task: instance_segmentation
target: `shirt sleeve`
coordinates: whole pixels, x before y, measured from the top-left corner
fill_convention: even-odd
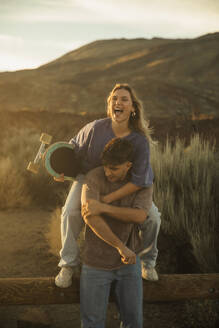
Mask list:
[[[133,208],[137,208],[145,210],[148,213],[152,205],[153,193],[153,185],[149,186],[151,187],[144,188],[140,190],[136,193],[136,196],[133,204]]]
[[[154,177],[152,169],[150,163],[150,153],[149,144],[148,140],[144,137],[140,138],[142,139],[136,140],[134,152],[133,164],[131,172],[131,182],[136,185],[142,187],[148,187],[152,185]]]
[[[75,147],[75,151],[77,154],[77,155],[81,157],[86,155],[89,145],[92,134],[93,128],[93,122],[86,124],[80,131],[79,131],[77,135],[72,138],[69,142],[69,143],[74,145]]]

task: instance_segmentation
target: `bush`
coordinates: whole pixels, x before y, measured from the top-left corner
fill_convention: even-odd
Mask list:
[[[40,144],[39,139],[39,135],[31,129],[17,130],[19,129],[11,129],[3,138],[0,145],[2,157],[0,159],[0,184],[1,182],[0,191],[0,208],[2,209],[19,207],[36,206],[53,207],[62,203],[66,188],[68,188],[69,183],[57,183],[48,174],[41,164],[38,174],[34,174],[26,170],[29,161],[33,161]]]
[[[0,208],[3,209],[17,207],[25,207],[29,206],[31,202],[31,198],[27,191],[24,179],[20,174],[18,169],[15,167],[14,163],[11,158],[7,157],[3,158],[0,158]]]
[[[198,134],[191,138],[190,145],[186,148],[183,140],[176,139],[175,145],[171,145],[168,140],[163,148],[160,146],[154,146],[151,151],[151,159],[152,165],[155,175],[155,186],[154,199],[162,213],[162,228],[165,233],[174,236],[175,240],[178,245],[185,243],[191,243],[192,251],[200,267],[200,270],[206,272],[216,272],[219,268],[216,253],[216,247],[217,237],[215,233],[217,221],[218,209],[218,197],[216,193],[216,188],[218,177],[215,156],[216,156],[214,146],[207,141],[201,140]]]

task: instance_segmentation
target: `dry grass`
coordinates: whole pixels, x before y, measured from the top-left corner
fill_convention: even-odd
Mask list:
[[[185,143],[178,138],[173,146],[168,140],[164,146],[156,146],[152,151],[152,165],[156,176],[155,191],[155,201],[162,213],[162,230],[174,239],[174,246],[181,248],[185,252],[189,251],[183,247],[185,242],[191,245],[193,254],[202,272],[218,272],[218,260],[216,250],[218,246],[215,231],[218,212],[218,196],[215,191],[219,180],[218,169],[214,147],[210,142],[201,140],[199,136],[195,136],[191,141],[189,147],[185,148]],[[75,121],[75,127],[71,128],[72,123],[69,118],[67,128],[64,117],[61,122],[51,122],[55,124],[47,130],[44,124],[49,121],[47,117],[43,122],[38,122],[38,127],[25,129],[15,128],[6,133],[0,128],[0,147],[1,151],[0,164],[0,209],[35,206],[49,207],[53,209],[51,221],[46,237],[52,254],[58,256],[60,245],[60,208],[64,201],[69,188],[69,183],[65,184],[55,183],[42,167],[37,176],[25,170],[29,161],[34,159],[35,154],[38,149],[40,132],[44,131],[53,134],[57,139],[68,140],[85,123],[80,120],[80,125]],[[181,324],[175,326],[182,327],[214,327],[218,319],[216,302],[207,300],[200,302],[187,302],[179,308],[177,314],[174,313],[175,309],[171,312],[173,305],[164,308],[159,305],[146,305],[145,317],[156,317],[160,327],[165,322],[167,313],[173,317],[172,322],[182,312]],[[83,231],[78,242],[83,248]],[[38,219],[33,216],[34,223]],[[171,249],[167,250],[171,255]],[[29,267],[29,262],[25,265]]]
[[[31,129],[17,130],[19,129],[11,129],[10,132],[6,133],[0,144],[1,149],[0,168],[0,208],[3,209],[20,207],[23,208],[36,205],[39,206],[54,206],[54,204],[60,204],[63,200],[66,187],[66,183],[62,184],[56,183],[46,172],[42,165],[37,176],[27,171],[26,168],[30,160],[33,160],[40,144],[39,139],[39,134]]]
[[[177,247],[185,243],[189,243],[201,270],[205,272],[218,271],[218,259],[216,255],[217,241],[215,232],[218,212],[218,196],[215,190],[219,180],[218,167],[216,163],[216,154],[213,145],[196,135],[192,139],[187,149],[182,139],[177,139],[173,145],[167,140],[164,146],[155,146],[151,152],[152,166],[156,176],[154,199],[162,213],[162,228],[164,232],[175,237]],[[68,181],[63,184],[54,182],[42,166],[37,176],[26,170],[28,162],[34,158],[39,146],[39,132],[30,128],[21,130],[11,128],[0,141],[1,152],[0,163],[0,209],[35,206],[54,208],[63,204],[69,187]],[[74,129],[72,136],[78,130]],[[63,141],[69,138],[63,136]],[[56,129],[60,130],[58,124]]]
[[[50,226],[47,234],[46,235],[47,241],[50,247],[50,252],[54,255],[58,257],[59,256],[59,252],[61,248],[61,239],[60,226],[61,208],[56,208],[52,213],[51,217]]]
[[[28,207],[31,203],[31,198],[27,191],[24,179],[20,174],[18,169],[14,165],[13,161],[9,156],[4,158],[0,158],[0,208],[2,209],[18,207]]]
[[[174,236],[179,246],[185,243],[190,243],[192,247],[193,253],[202,271],[207,272],[217,272],[219,268],[216,253],[216,247],[217,237],[215,232],[217,223],[218,207],[218,196],[216,192],[216,187],[218,179],[218,168],[216,165],[216,156],[214,146],[207,141],[200,140],[199,135],[195,135],[191,140],[190,144],[186,149],[183,140],[176,139],[175,145],[171,145],[168,140],[163,148],[157,146],[152,149],[152,164],[155,174],[155,191],[154,195],[155,201],[162,213],[162,229],[168,234]]]

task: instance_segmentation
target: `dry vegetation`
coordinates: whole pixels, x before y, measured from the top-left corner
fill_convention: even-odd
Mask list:
[[[162,213],[162,228],[165,233],[174,237],[176,245],[182,246],[190,244],[192,252],[202,272],[219,272],[219,258],[217,258],[218,236],[218,205],[219,201],[217,191],[217,187],[219,179],[218,164],[216,161],[215,147],[207,141],[201,140],[198,134],[191,138],[189,146],[185,149],[185,142],[178,138],[172,146],[168,140],[163,147],[152,147],[152,164],[155,174],[155,188],[154,199]]]
[[[199,270],[203,272],[216,272],[219,268],[216,253],[218,230],[217,218],[218,214],[218,196],[216,189],[219,179],[215,148],[213,144],[196,135],[191,138],[189,145],[185,146],[185,142],[178,138],[172,143],[167,139],[166,143],[153,147],[151,153],[152,166],[156,176],[154,199],[162,214],[162,229],[164,233],[174,238],[177,246],[190,245],[191,250],[198,264]],[[39,132],[28,127],[22,130],[12,128],[4,134],[1,141],[0,174],[0,209],[23,208],[33,206],[38,206],[46,208],[54,208],[63,204],[69,186],[68,182],[61,184],[54,181],[45,171],[42,166],[37,176],[25,170],[28,162],[34,158],[39,146]],[[70,136],[70,128],[57,132],[62,140],[68,140]],[[75,125],[71,136],[78,130]]]
[[[109,40],[97,41],[82,47],[38,69],[4,73],[0,74],[1,93],[0,98],[0,208],[3,212],[2,236],[8,253],[7,227],[12,234],[14,244],[16,231],[9,223],[14,219],[13,223],[20,228],[21,222],[32,231],[32,223],[38,223],[31,238],[25,229],[25,234],[33,249],[33,261],[45,255],[41,265],[53,273],[60,245],[60,208],[63,203],[69,188],[69,183],[60,184],[53,181],[42,168],[37,176],[26,171],[28,162],[33,160],[38,149],[40,133],[45,132],[54,136],[53,143],[59,140],[67,141],[86,123],[96,118],[105,116],[105,99],[116,82],[127,82],[133,85],[144,105],[155,131],[156,138],[161,143],[152,150],[152,164],[156,177],[154,198],[162,214],[162,223],[159,242],[158,272],[166,273],[218,272],[219,227],[217,222],[219,197],[217,193],[219,177],[218,168],[218,152],[212,143],[215,136],[218,148],[219,132],[218,106],[219,102],[218,85],[219,68],[218,63],[218,44],[219,32],[191,40],[144,39],[128,40]],[[145,322],[156,328],[209,328],[218,327],[218,302],[206,300],[201,302],[186,302],[182,304],[148,304],[145,308]],[[52,210],[51,225],[46,238],[42,234],[41,227],[47,214],[42,215],[41,221],[37,219],[39,206],[41,211]],[[30,266],[30,262],[20,250],[22,256],[20,274],[25,273],[24,266]],[[62,319],[72,315],[71,308],[68,313],[64,306],[58,327],[63,326]],[[22,212],[25,207],[30,217],[27,224]],[[10,266],[14,259],[17,249],[12,247],[14,252],[11,257]],[[48,253],[48,240],[54,254]],[[78,308],[74,314],[79,323]],[[43,239],[44,249],[38,235]],[[62,306],[57,306],[56,313],[60,310]],[[199,133],[191,139],[193,132]],[[42,269],[38,265],[37,272]]]
[[[161,142],[151,150],[151,160],[156,179],[154,198],[162,214],[162,223],[160,243],[160,255],[158,261],[158,272],[166,273],[218,272],[219,268],[217,251],[219,245],[218,240],[219,235],[217,218],[218,214],[218,195],[216,191],[219,182],[217,155],[214,144],[207,139],[203,139],[198,135],[193,136],[190,140],[185,142],[180,138],[172,137],[164,140],[162,134]],[[53,181],[42,168],[37,176],[25,170],[28,162],[34,158],[39,146],[39,137],[42,130],[55,136],[54,140],[69,140],[87,121],[91,121],[94,117],[75,116],[66,118],[64,114],[58,117],[51,117],[45,113],[36,116],[34,120],[26,112],[25,116],[19,115],[8,130],[4,128],[8,122],[1,125],[0,133],[1,137],[0,142],[1,153],[0,158],[0,210],[36,207],[44,209],[49,209],[53,211],[51,218],[51,228],[48,232],[47,238],[55,256],[57,256],[60,247],[59,230],[60,208],[64,201],[69,187],[69,183],[60,184]],[[176,323],[174,327],[199,328],[214,328],[218,319],[216,302],[207,300],[202,302],[186,302],[177,308],[179,312],[183,311],[183,316],[184,323],[180,324]],[[162,307],[158,305],[147,305],[145,309],[165,320],[162,312],[166,305]],[[176,265],[178,261],[183,259],[183,266]],[[167,310],[171,315],[170,307],[167,306]],[[146,318],[151,314],[145,313]],[[177,320],[176,315],[173,320]]]

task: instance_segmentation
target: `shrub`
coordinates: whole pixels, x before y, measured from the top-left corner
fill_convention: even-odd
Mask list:
[[[10,129],[10,130],[1,141],[0,148],[1,146],[1,161],[0,180],[1,184],[0,191],[0,196],[1,200],[0,204],[0,208],[26,207],[31,205],[44,206],[49,207],[60,204],[63,200],[63,194],[68,186],[69,184],[65,183],[63,184],[55,182],[47,173],[41,164],[38,174],[34,174],[26,170],[29,161],[33,161],[40,144],[39,140],[39,136],[34,130],[30,129],[19,130],[17,129]]]
[[[3,158],[0,158],[0,208],[3,209],[17,207],[25,207],[29,206],[31,202],[31,198],[27,191],[24,179],[21,177],[19,170],[15,167],[14,163],[11,158],[7,157]]]
[[[216,156],[214,146],[207,141],[201,140],[198,134],[191,138],[190,145],[186,148],[183,140],[176,139],[175,144],[171,145],[168,140],[163,148],[160,146],[154,146],[151,151],[151,159],[152,165],[155,175],[155,186],[154,199],[162,213],[162,228],[165,233],[173,236],[178,244],[191,243],[193,253],[202,271],[207,272],[216,272],[219,268],[216,253],[216,236],[215,232],[218,210],[217,205],[218,201],[216,191],[216,180],[218,180],[215,157]]]

